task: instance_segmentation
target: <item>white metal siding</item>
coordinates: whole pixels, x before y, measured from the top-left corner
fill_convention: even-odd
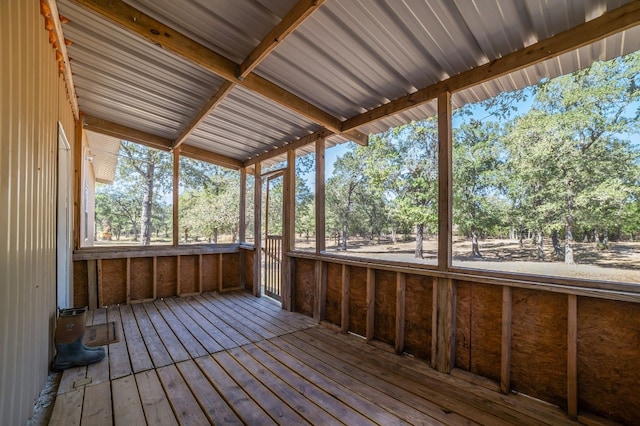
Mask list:
[[[1,92],[0,101],[0,423],[10,425],[24,424],[46,379],[49,362],[53,354],[51,341],[56,307],[56,207],[57,121],[61,120],[71,144],[74,136],[74,122],[63,82],[58,75],[55,53],[49,43],[37,0],[3,0],[0,4],[0,50],[2,54],[0,69]]]

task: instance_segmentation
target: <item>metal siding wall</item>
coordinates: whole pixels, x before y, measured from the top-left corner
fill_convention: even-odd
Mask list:
[[[49,43],[37,0],[2,0],[0,4],[0,50],[3,56],[0,67],[0,79],[2,86],[0,103],[0,422],[13,425],[24,424],[47,377],[49,363],[53,354],[51,338],[55,321],[56,297],[56,233],[57,121],[61,120],[72,147],[74,136],[74,122],[63,82],[58,75],[54,52]]]

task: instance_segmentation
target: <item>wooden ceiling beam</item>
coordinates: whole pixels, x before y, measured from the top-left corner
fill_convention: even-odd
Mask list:
[[[143,13],[120,0],[71,0],[146,40],[198,65],[233,83],[240,85],[280,105],[305,117],[311,121],[321,125],[334,132],[340,133],[342,124],[341,120],[271,82],[251,72],[241,81],[236,75],[239,65]]]
[[[225,98],[236,85],[237,84],[227,81],[224,82],[224,83],[192,120],[176,139],[172,145],[172,150],[182,145],[189,136]]]
[[[122,125],[111,122],[107,120],[88,115],[84,115],[84,129],[93,131],[121,139],[142,144],[149,147],[166,151],[171,150],[173,141],[170,139],[158,136]]]
[[[190,158],[214,164],[220,166],[232,169],[237,170],[245,166],[244,165],[243,161],[235,159],[187,144],[182,144],[180,147],[180,154]]]
[[[322,129],[315,132],[288,143],[282,146],[266,152],[250,159],[244,162],[244,167],[250,168],[249,167],[255,164],[285,153],[292,149],[297,149],[314,142],[319,139],[328,137],[334,134],[334,133],[326,129]]]
[[[300,0],[284,18],[280,22],[276,27],[274,27],[260,43],[239,66],[237,77],[241,80],[251,73],[256,66],[265,58],[289,35],[294,31],[315,11],[324,3],[324,0]]]
[[[524,48],[435,84],[428,86],[413,93],[399,98],[366,112],[345,120],[342,125],[342,130],[347,131],[418,106],[434,99],[442,93],[459,91],[491,80],[519,70],[595,42],[640,24],[640,1],[633,1],[599,17]]]

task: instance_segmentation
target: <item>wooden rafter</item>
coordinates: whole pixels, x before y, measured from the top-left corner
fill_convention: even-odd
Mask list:
[[[154,148],[166,151],[171,151],[173,142],[171,139],[165,138],[95,117],[91,116],[84,116],[84,129],[130,141]],[[181,155],[229,168],[236,169],[243,167],[242,161],[186,144],[182,144],[179,148]]]
[[[298,27],[315,11],[324,3],[324,0],[300,0],[286,16],[282,20],[277,26],[273,28],[261,42],[239,66],[238,71],[238,79],[244,79],[265,58],[274,50],[279,43],[280,43]]]
[[[366,112],[345,120],[342,125],[342,130],[347,131],[421,105],[435,98],[442,93],[459,91],[541,62],[592,43],[640,24],[640,1],[633,1],[623,6],[585,23],[512,53],[506,55],[493,61],[454,76],[441,82],[428,86],[413,93],[399,98]]]
[[[211,98],[207,103],[198,113],[181,133],[172,144],[172,150],[182,145],[189,136],[224,99],[235,86],[235,84],[226,80],[224,83]]]
[[[294,150],[314,142],[317,140],[328,137],[335,134],[327,129],[323,129],[300,138],[284,145],[259,155],[244,162],[244,166],[247,167],[285,153],[290,150]]]
[[[341,133],[342,124],[341,120],[271,82],[253,73],[249,73],[242,81],[235,75],[239,65],[143,13],[120,0],[111,0],[107,2],[99,0],[71,0],[85,7],[131,32],[159,46],[208,70],[229,81],[240,85],[266,98],[319,124],[336,133]]]

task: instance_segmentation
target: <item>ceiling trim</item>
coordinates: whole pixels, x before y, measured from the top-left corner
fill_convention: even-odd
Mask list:
[[[111,0],[107,2],[99,0],[71,0],[146,40],[194,63],[210,71],[227,80],[240,85],[269,99],[335,132],[340,133],[342,124],[341,120],[271,82],[251,72],[241,81],[236,75],[238,64],[213,51],[134,8],[128,5],[121,0]]]
[[[342,128],[343,132],[365,125],[421,105],[436,98],[441,93],[459,91],[488,81],[535,64],[595,42],[640,24],[640,1],[633,1],[625,5],[604,14],[599,17],[490,62],[454,76],[441,82],[428,86],[413,93],[396,99],[378,107],[343,121]]]
[[[207,103],[198,113],[174,141],[172,144],[172,150],[183,144],[184,142],[191,134],[226,97],[237,84],[227,81],[226,80],[223,84],[211,98]]]
[[[237,76],[241,80],[251,73],[255,67],[257,67],[263,59],[267,57],[286,37],[292,33],[314,12],[323,4],[325,0],[300,0],[284,18],[263,39],[260,43],[239,66]]]

